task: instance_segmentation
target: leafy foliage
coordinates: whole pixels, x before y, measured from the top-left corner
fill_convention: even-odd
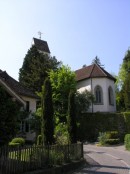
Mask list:
[[[124,140],[125,148],[128,150],[130,150],[130,134],[126,134]]]
[[[52,92],[50,80],[47,77],[44,83],[44,87],[42,93],[43,94],[42,97],[42,120],[41,127],[42,125],[41,130],[42,130],[41,133],[43,141],[43,142],[45,145],[48,144],[53,144],[54,142],[54,121],[53,117],[54,113],[52,99]]]
[[[123,62],[120,68],[118,76],[117,81],[118,90],[116,94],[117,103],[117,107],[119,111],[129,111],[130,109],[130,50],[127,50],[127,51],[123,60]]]
[[[22,146],[25,144],[25,139],[21,137],[16,138],[12,139],[13,140],[9,143],[12,144],[10,143],[14,144],[12,143],[16,144],[14,143],[18,144],[17,143]]]
[[[42,135],[38,135],[37,140],[37,145],[42,145]]]
[[[15,136],[17,129],[17,117],[19,113],[19,105],[12,101],[11,96],[5,91],[3,87],[0,86],[0,120],[1,118],[0,125],[0,145],[8,144],[8,142],[13,138],[11,137]]]
[[[46,54],[40,53],[35,46],[32,46],[28,51],[24,59],[23,64],[19,71],[19,80],[21,84],[35,92],[36,91],[41,91],[41,88],[43,84],[45,79],[48,75],[48,73],[50,70],[51,69],[56,70],[58,66],[59,66],[61,62],[58,62],[56,58],[54,57],[50,57]]]
[[[107,138],[107,133],[105,132],[99,132],[99,135],[98,140],[100,144],[101,145],[105,145],[108,137]]]
[[[59,118],[58,119],[56,122],[58,121],[61,122],[65,122],[66,124],[66,119],[68,108],[68,98],[70,90],[72,90],[76,91],[76,87],[75,74],[68,66],[61,65],[63,66],[56,71],[51,71],[49,75],[50,76],[50,80],[52,85],[53,101],[55,113],[55,116]]]
[[[111,131],[107,132],[99,132],[99,135],[98,140],[101,146],[102,145],[108,145],[106,144],[111,145],[118,144],[120,142],[119,137],[119,135],[117,131]]]
[[[82,92],[78,92],[77,90],[75,99],[76,105],[76,113],[79,114],[87,111],[90,105],[94,100],[94,97],[92,93],[86,90]]]

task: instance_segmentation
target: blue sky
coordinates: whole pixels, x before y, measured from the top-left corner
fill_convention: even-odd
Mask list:
[[[38,31],[42,31],[42,39],[47,41],[51,52],[51,56],[55,56],[58,60],[62,61],[64,65],[69,65],[73,71],[81,68],[85,64],[89,66],[96,55],[100,58],[101,63],[105,65],[105,69],[109,72],[118,75],[120,64],[122,63],[125,53],[130,46],[130,0],[27,0],[0,0],[0,70],[6,70],[8,74],[17,80],[19,69],[23,65],[23,60],[27,52],[31,45],[32,39],[34,37],[38,38]]]

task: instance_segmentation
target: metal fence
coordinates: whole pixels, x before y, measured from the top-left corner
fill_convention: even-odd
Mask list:
[[[0,148],[0,174],[10,174],[23,173],[29,171],[46,168],[47,167],[56,165],[60,165],[76,160],[81,160],[79,159],[83,158],[83,144],[81,143],[77,143],[79,144],[60,145],[44,146],[37,146],[19,147],[15,148],[9,147],[4,147]]]

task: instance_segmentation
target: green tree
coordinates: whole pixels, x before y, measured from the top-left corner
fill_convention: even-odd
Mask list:
[[[119,108],[119,110],[130,110],[130,50],[127,50],[127,51],[124,57],[122,65],[121,64],[117,80],[117,87],[118,91],[116,92],[117,108]]]
[[[90,92],[86,90],[82,91],[84,92],[78,92],[77,90],[75,98],[76,106],[76,111],[77,115],[76,113],[77,116],[81,114],[79,113],[86,112],[87,112],[89,108],[89,107],[94,100],[94,95]]]
[[[96,64],[103,68],[104,68],[104,65],[101,64],[100,57],[99,59],[97,55],[92,61],[92,64]]]
[[[6,92],[4,88],[0,86],[0,120],[1,118],[0,123],[0,145],[3,145],[8,144],[8,143],[15,135],[17,131],[17,118],[19,113],[19,109],[20,109],[18,104],[16,102],[12,101],[11,96]]]
[[[76,143],[77,141],[77,135],[76,137],[77,133],[76,116],[76,112],[75,97],[75,92],[71,91],[70,91],[69,95],[68,104],[68,109],[67,124],[68,128],[69,142],[72,143]]]
[[[67,66],[62,65],[57,71],[50,71],[50,74],[49,74],[52,86],[53,95],[53,99],[55,114],[57,117],[57,121],[55,122],[65,122],[66,124],[66,119],[68,108],[68,98],[70,90],[72,90],[76,91],[76,85],[75,76],[75,72],[71,71],[71,69]]]
[[[49,144],[53,144],[54,142],[54,121],[53,117],[54,113],[52,99],[52,90],[50,81],[47,77],[44,82],[44,85],[42,93],[43,94],[42,97],[42,116],[41,133],[43,142],[45,145]]]
[[[56,58],[55,57],[51,57],[46,54],[40,53],[35,46],[32,46],[28,51],[24,59],[23,64],[19,71],[19,80],[21,84],[35,92],[37,91],[41,91],[41,89],[45,79],[48,75],[48,71],[50,71],[50,69],[56,70],[58,66],[59,66],[61,62],[58,62]]]

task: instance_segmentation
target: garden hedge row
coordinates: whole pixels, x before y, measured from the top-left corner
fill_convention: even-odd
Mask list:
[[[79,121],[80,125],[78,128],[78,139],[81,141],[97,141],[97,140],[99,133],[100,132],[117,131],[119,132],[119,137],[121,141],[124,141],[124,137],[126,133],[130,133],[130,112],[120,113],[103,113],[97,112],[99,113],[85,113],[81,114],[78,118],[78,123]]]

